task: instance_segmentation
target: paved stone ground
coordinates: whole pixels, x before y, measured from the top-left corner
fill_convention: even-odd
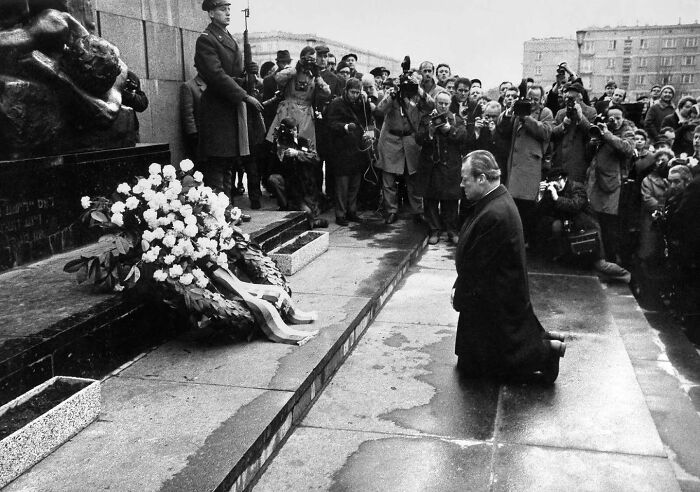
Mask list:
[[[429,248],[396,290],[356,348],[255,485],[254,491],[450,491],[485,490],[700,491],[700,416],[693,404],[700,382],[700,358],[678,329],[653,330],[626,286],[604,285],[595,277],[534,263],[531,269],[531,289],[536,311],[546,328],[566,332],[569,346],[556,385],[550,388],[521,385],[504,385],[461,378],[455,370],[454,346],[457,315],[449,306],[449,291],[454,280],[453,249],[441,244]]]

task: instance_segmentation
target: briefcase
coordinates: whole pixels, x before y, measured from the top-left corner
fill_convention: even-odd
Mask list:
[[[598,233],[595,229],[591,231],[583,231],[575,233],[568,233],[566,237],[569,243],[570,249],[573,254],[577,256],[593,253],[596,249],[598,240]]]

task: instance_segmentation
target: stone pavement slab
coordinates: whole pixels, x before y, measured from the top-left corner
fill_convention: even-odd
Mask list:
[[[677,491],[684,478],[679,471],[680,460],[673,461],[659,435],[657,415],[666,409],[654,405],[627,351],[616,321],[635,307],[620,304],[616,292],[589,275],[554,274],[541,270],[531,273],[531,290],[536,310],[546,328],[566,331],[569,343],[559,378],[553,387],[511,384],[461,378],[455,369],[454,347],[457,313],[449,309],[449,293],[455,277],[450,249],[445,244],[427,248],[365,333],[364,337],[254,486],[254,490],[553,490],[642,490]],[[427,463],[450,480],[438,482],[431,471],[421,467]],[[669,424],[698,421],[697,414]],[[691,460],[695,453],[678,448]],[[659,391],[666,386],[655,376]]]

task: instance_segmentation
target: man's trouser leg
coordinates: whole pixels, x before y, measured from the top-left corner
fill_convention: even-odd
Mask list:
[[[334,190],[335,194],[335,212],[336,218],[346,218],[349,194],[350,176],[340,176],[336,175],[334,178],[335,184]]]
[[[440,209],[441,221],[446,232],[455,235],[459,234],[458,215],[458,200],[440,200]]]
[[[398,198],[397,191],[396,174],[385,171],[382,171],[382,194],[386,213],[389,214],[398,212]]]
[[[440,201],[435,199],[429,198],[424,198],[423,200],[425,219],[428,225],[429,231],[430,234],[439,232],[442,228],[442,223],[439,210]]]
[[[273,174],[269,176],[267,182],[268,188],[277,200],[278,204],[281,209],[286,209],[288,205],[285,193],[285,182],[283,177],[279,174]]]
[[[233,196],[231,192],[232,178],[233,170],[236,164],[236,157],[215,157],[209,156],[206,163],[202,165],[205,183],[208,186],[218,193],[223,191],[231,200],[233,204]]]
[[[356,216],[357,214],[358,206],[357,201],[362,179],[361,174],[355,174],[346,177],[348,181],[347,188],[347,204],[346,215]]]
[[[605,254],[605,259],[608,261],[617,263],[617,254],[619,219],[620,218],[616,215],[599,212],[596,216],[600,225],[602,235],[603,247]]]
[[[423,199],[420,195],[416,193],[416,182],[418,178],[418,173],[410,174],[406,173],[406,179],[408,200],[411,214],[416,215],[423,213]]]
[[[260,201],[262,193],[260,186],[260,176],[259,174],[256,156],[250,155],[241,158],[247,177],[247,186],[249,199],[252,201]]]

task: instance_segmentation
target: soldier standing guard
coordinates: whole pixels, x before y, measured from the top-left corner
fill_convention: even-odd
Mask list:
[[[261,115],[262,105],[257,99],[247,93],[243,87],[245,78],[242,50],[225,27],[230,23],[231,3],[226,0],[203,0],[202,9],[208,13],[211,22],[197,40],[195,54],[195,66],[208,88],[202,95],[200,113],[200,155],[207,157],[204,168],[207,185],[231,198],[232,171],[239,157],[250,156],[252,148],[264,137],[264,126]],[[252,202],[259,199],[259,177],[257,189],[251,191],[251,171],[246,169],[249,174],[249,196]],[[248,73],[258,74],[257,64],[251,63],[245,69]]]

